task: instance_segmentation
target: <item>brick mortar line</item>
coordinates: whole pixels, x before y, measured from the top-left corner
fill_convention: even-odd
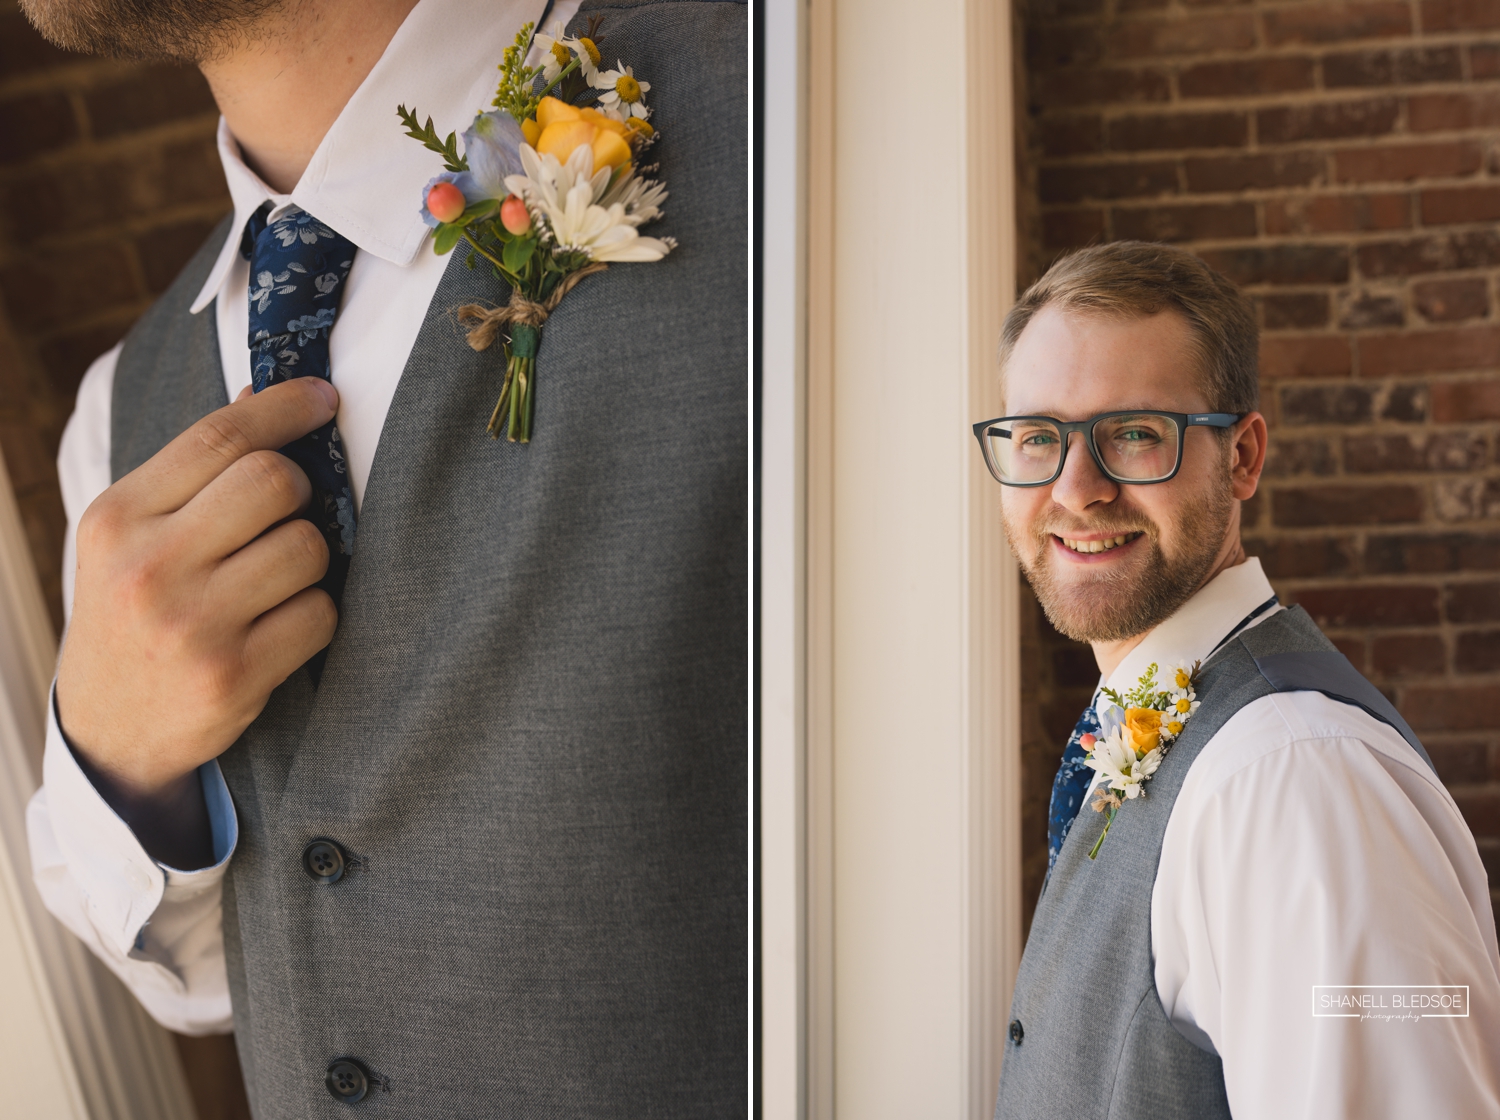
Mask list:
[[[1424,36],[1396,36],[1373,40],[1342,40],[1323,44],[1289,43],[1242,48],[1217,48],[1202,52],[1186,51],[1152,55],[1105,56],[1088,63],[1080,62],[1044,67],[1029,66],[1028,80],[1043,80],[1052,75],[1065,75],[1092,68],[1119,71],[1161,73],[1171,76],[1201,65],[1201,58],[1212,57],[1217,65],[1226,50],[1238,61],[1257,62],[1291,60],[1319,64],[1331,58],[1355,55],[1396,54],[1413,50],[1439,50],[1459,47],[1461,59],[1475,49],[1500,49],[1500,29],[1489,28],[1464,31],[1446,31]],[[1044,33],[1111,25],[1080,16],[1078,21],[1044,21],[1031,25]]]
[[[1276,201],[1304,202],[1327,198],[1362,197],[1369,195],[1399,195],[1409,192],[1400,190],[1309,191],[1289,198],[1292,190],[1284,189],[1278,194],[1258,188],[1252,195],[1251,191],[1194,193],[1109,199],[1087,197],[1077,201],[1041,203],[1043,215],[1108,209],[1129,212],[1191,207],[1230,207],[1238,205],[1256,205]],[[1309,240],[1346,241],[1356,238],[1377,238],[1385,240],[1402,240],[1401,233],[1448,231],[1461,232],[1496,230],[1496,220],[1479,220],[1422,224],[1417,224],[1380,230],[1322,231],[1303,233],[1268,233],[1255,236],[1256,243],[1302,243]],[[1495,188],[1500,193],[1500,177],[1470,182],[1464,186]],[[1209,239],[1182,239],[1179,244],[1207,244]],[[1434,189],[1429,185],[1408,188],[1412,193]]]
[[[1340,575],[1296,576],[1273,576],[1268,578],[1289,592],[1316,590],[1367,589],[1372,586],[1430,587],[1441,589],[1474,585],[1494,585],[1500,582],[1500,568],[1490,569],[1464,569],[1445,572],[1394,572],[1360,571]],[[1451,622],[1424,624],[1435,627],[1441,625],[1474,629],[1500,629],[1500,619],[1488,622]],[[1280,533],[1278,539],[1292,539],[1292,531]],[[1247,534],[1252,541],[1261,541],[1263,534]],[[1378,623],[1360,632],[1380,629]],[[1421,535],[1396,533],[1396,536]]]
[[[1256,248],[1271,249],[1292,246],[1329,246],[1348,245],[1355,249],[1369,245],[1420,240],[1442,232],[1461,230],[1458,226],[1440,225],[1385,231],[1364,231],[1332,234],[1260,235],[1248,237],[1213,239],[1184,239],[1175,243],[1194,252],[1230,251]],[[1262,284],[1280,288],[1274,280],[1238,285],[1243,290]],[[1059,203],[1058,210],[1108,208],[1097,206],[1063,206]],[[1293,286],[1315,286],[1316,282],[1298,281]],[[1414,272],[1400,275],[1425,277],[1430,274]],[[1323,281],[1330,286],[1337,286],[1348,281]],[[1356,262],[1351,254],[1351,276]],[[1484,223],[1494,229],[1495,223]],[[1475,266],[1480,268],[1496,266]]]
[[[89,314],[82,314],[58,326],[30,333],[28,338],[39,350],[48,344],[74,335],[81,334],[93,328],[124,324],[127,328],[147,310],[157,300],[155,295],[136,296],[130,301],[98,309]]]
[[[8,100],[16,96],[26,96],[38,93],[82,91],[96,89],[105,84],[143,72],[141,64],[101,58],[81,58],[76,61],[71,61],[28,73],[0,77],[0,100]]]
[[[1500,326],[1491,315],[1450,322],[1419,320],[1406,324],[1393,324],[1365,327],[1341,327],[1334,324],[1319,327],[1265,328],[1261,329],[1261,337],[1276,340],[1290,340],[1341,337],[1359,341],[1391,334],[1419,336],[1483,330],[1500,331]],[[1320,290],[1310,289],[1286,290],[1294,286],[1287,285],[1267,294],[1280,295],[1336,294],[1329,289],[1340,289],[1342,285],[1329,285]],[[1289,380],[1304,380],[1300,378],[1269,376],[1269,380],[1278,383]],[[1435,374],[1441,372],[1471,372],[1467,370],[1453,371],[1431,371]],[[1495,366],[1500,369],[1500,356]],[[1364,378],[1369,382],[1375,378]]]
[[[1290,43],[1234,47],[1217,46],[1153,54],[1112,54],[1106,41],[1100,43],[1104,51],[1096,58],[1075,60],[1059,65],[1030,66],[1027,73],[1028,93],[1038,84],[1085,72],[1102,70],[1140,75],[1159,75],[1170,80],[1200,67],[1246,63],[1305,62],[1314,67],[1319,84],[1324,78],[1323,67],[1329,60],[1370,55],[1397,55],[1408,52],[1458,49],[1460,67],[1472,61],[1472,50],[1500,48],[1500,40],[1491,37],[1497,29],[1446,32],[1429,36],[1400,36],[1377,39],[1353,39],[1321,44]],[[1045,33],[1091,26],[1086,22],[1075,25],[1048,24],[1036,26]],[[1367,87],[1319,86],[1313,88],[1345,89]]]
[[[1312,388],[1332,388],[1352,385],[1377,386],[1384,382],[1394,381],[1392,388],[1408,386],[1423,388],[1430,387],[1432,378],[1450,378],[1455,381],[1482,378],[1493,380],[1500,364],[1497,358],[1497,367],[1477,368],[1449,371],[1414,371],[1410,373],[1369,376],[1321,377],[1315,378],[1275,377],[1265,378],[1274,386],[1303,385]],[[1383,423],[1396,424],[1430,423],[1443,425],[1445,430],[1452,430],[1447,426],[1468,423],[1488,423],[1484,420],[1416,421],[1384,420]],[[1314,425],[1295,425],[1300,430],[1310,430]],[[1393,330],[1392,333],[1407,334],[1405,330]],[[1336,336],[1340,332],[1330,331],[1329,335]]]
[[[155,150],[185,141],[214,140],[217,132],[218,115],[203,114],[169,121],[104,139],[86,135],[63,147],[36,153],[19,162],[0,169],[0,184],[6,184],[41,171],[77,169],[81,160],[101,161],[128,155],[144,150]]]
[[[1195,96],[1174,96],[1166,100],[1094,101],[1043,109],[1032,117],[1036,124],[1044,125],[1051,119],[1099,116],[1107,121],[1133,116],[1179,115],[1212,112],[1258,112],[1266,109],[1297,108],[1363,103],[1373,100],[1406,99],[1425,96],[1496,92],[1500,87],[1500,77],[1472,80],[1459,78],[1417,83],[1396,83],[1361,86],[1310,87],[1298,90],[1260,92],[1242,95]]]
[[[124,218],[81,229],[64,230],[42,236],[34,241],[22,245],[0,240],[0,268],[32,259],[46,252],[84,247],[104,243],[119,242],[170,226],[197,220],[215,222],[228,212],[230,200],[227,193],[220,199],[199,203],[183,204],[167,213],[153,210],[150,214]]]
[[[1414,133],[1391,131],[1372,136],[1359,135],[1216,147],[1117,149],[1061,155],[1039,154],[1036,166],[1037,171],[1064,166],[1161,162],[1188,159],[1229,159],[1251,155],[1262,157],[1312,152],[1333,156],[1341,153],[1455,144],[1471,141],[1486,141],[1496,139],[1496,128],[1476,128]]]
[[[1353,45],[1372,44],[1398,49],[1394,44],[1448,45],[1471,41],[1463,36],[1494,34],[1495,28],[1444,29],[1427,32],[1420,29],[1420,12],[1415,13],[1412,29],[1407,32],[1332,40],[1322,44],[1292,41],[1270,44],[1265,33],[1264,18],[1267,14],[1321,7],[1328,9],[1345,6],[1335,4],[1317,5],[1289,4],[1274,6],[1258,4],[1205,10],[1198,7],[1175,6],[1161,9],[1122,12],[1117,9],[1110,13],[1046,18],[1037,20],[1027,26],[1043,31],[1100,30],[1106,33],[1117,27],[1152,25],[1168,27],[1194,23],[1229,22],[1237,15],[1249,15],[1257,33],[1257,45],[1247,48],[1230,48],[1244,53],[1284,49],[1333,51]],[[1211,50],[1179,52],[1164,56],[1133,56],[1139,58],[1198,56]]]
[[[1451,146],[1466,141],[1492,141],[1496,139],[1496,129],[1426,134],[1388,133],[1373,137],[1351,137],[1315,140],[1301,140],[1271,145],[1206,148],[1129,149],[1044,156],[1037,163],[1037,171],[1085,167],[1129,166],[1133,164],[1164,163],[1176,160],[1212,160],[1225,161],[1250,156],[1273,157],[1280,155],[1309,153],[1330,158],[1346,153],[1360,153],[1439,145]],[[1416,180],[1371,180],[1366,182],[1415,182],[1438,178],[1459,182],[1492,177],[1492,172],[1482,164],[1476,171],[1458,175],[1424,176]]]

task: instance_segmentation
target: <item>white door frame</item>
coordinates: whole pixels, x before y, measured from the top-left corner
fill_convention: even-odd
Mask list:
[[[192,1120],[195,1112],[171,1035],[155,1023],[122,984],[46,911],[33,884],[25,824],[26,805],[40,782],[47,700],[57,647],[10,482],[0,457],[0,1101],[0,1112],[9,1120]]]
[[[1018,584],[998,523],[998,493],[965,429],[1000,410],[994,358],[1000,324],[1015,289],[1010,6],[1007,0],[810,0],[767,0],[763,75],[760,783],[761,1107],[767,1120],[988,1117],[993,1107],[1009,994],[1020,949]]]

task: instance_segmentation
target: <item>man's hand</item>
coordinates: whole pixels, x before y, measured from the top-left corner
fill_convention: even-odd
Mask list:
[[[332,639],[338,615],[330,596],[313,586],[328,568],[328,549],[316,526],[294,516],[308,504],[312,492],[304,472],[276,451],[334,416],[337,392],[322,379],[306,376],[246,397],[204,418],[97,498],[79,521],[74,606],[61,657],[56,688],[60,722],[79,760],[109,802],[140,832],[149,852],[177,867],[201,866],[204,813],[194,771],[229,747],[264,707],[272,690]]]

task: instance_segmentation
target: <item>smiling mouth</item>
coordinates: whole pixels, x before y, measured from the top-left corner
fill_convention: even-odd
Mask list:
[[[1087,554],[1107,551],[1133,541],[1143,535],[1140,531],[1122,534],[1111,538],[1083,541],[1060,537],[1055,538],[1062,542],[1064,546],[1075,552]]]

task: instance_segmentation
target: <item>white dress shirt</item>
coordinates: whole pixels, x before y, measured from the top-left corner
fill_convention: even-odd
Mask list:
[[[1436,775],[1397,731],[1359,709],[1311,691],[1259,698],[1231,717],[1196,756],[1170,814],[1152,896],[1151,930],[1155,983],[1168,1017],[1187,1038],[1220,1054],[1231,1111],[1238,1120],[1500,1116],[1500,958],[1487,878],[1471,833]],[[1256,559],[1224,571],[1131,651],[1103,684],[1123,693],[1155,662],[1164,668],[1207,658],[1232,629],[1274,594]],[[1312,985],[1467,984],[1470,994],[1470,1017],[1391,1021],[1313,1017]],[[1255,626],[1282,608],[1258,615]]]
[[[231,401],[250,381],[248,338],[248,263],[238,251],[246,220],[269,199],[273,218],[289,205],[300,206],[358,246],[330,345],[331,378],[341,394],[337,417],[357,509],[393,394],[448,259],[432,253],[420,214],[422,188],[441,168],[441,159],[404,134],[394,111],[400,103],[432,117],[438,132],[463,131],[493,97],[499,60],[523,23],[540,18],[546,0],[420,0],[328,132],[290,196],[274,193],[248,168],[222,119],[217,141],[235,212],[230,232],[191,310],[197,314],[214,307],[226,393]],[[185,873],[156,863],[88,781],[61,736],[53,707],[47,734],[42,785],[29,806],[27,823],[36,882],[47,907],[119,976],[161,1024],[193,1035],[232,1029],[221,921],[222,878],[237,841],[237,817],[216,761],[200,768],[213,832],[214,866]],[[111,395],[119,346],[96,361],[85,375],[59,448],[59,473],[67,518],[63,578],[65,615],[71,613],[77,520],[110,483]],[[581,0],[557,0],[546,22],[569,22]]]

